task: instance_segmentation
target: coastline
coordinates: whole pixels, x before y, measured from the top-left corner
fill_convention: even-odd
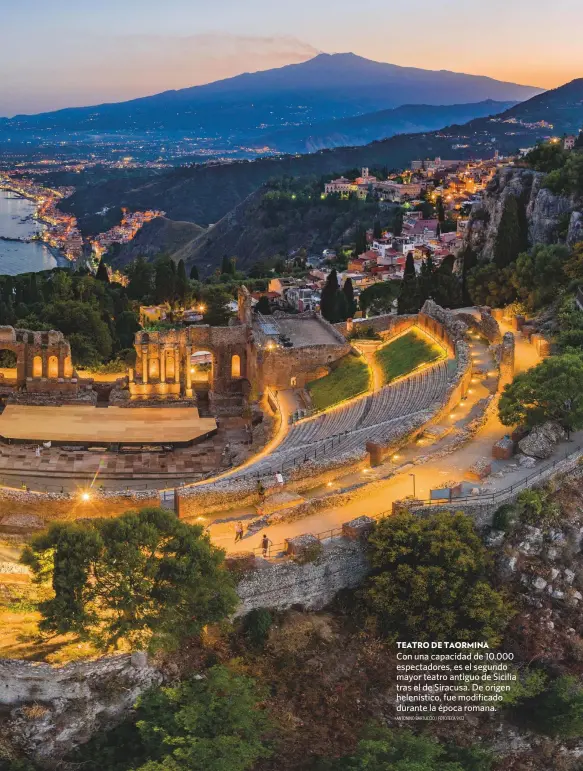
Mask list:
[[[14,189],[4,181],[0,181],[0,192],[8,193],[10,198],[12,198],[28,201],[35,206],[35,211],[26,216],[26,220],[31,222],[38,223],[38,232],[34,235],[29,235],[24,237],[0,235],[0,242],[29,245],[34,244],[38,244],[44,247],[53,258],[56,263],[55,267],[61,268],[66,267],[71,267],[75,263],[67,258],[61,250],[45,241],[42,236],[48,225],[38,214],[39,208],[39,203],[33,196],[24,194]]]

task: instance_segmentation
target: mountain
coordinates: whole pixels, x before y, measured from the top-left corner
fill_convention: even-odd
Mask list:
[[[118,249],[114,250],[112,262],[118,267],[123,267],[141,255],[151,260],[160,254],[168,254],[172,255],[199,237],[205,230],[193,223],[169,220],[165,217],[157,217],[147,223],[139,230],[134,239],[121,245]]]
[[[135,185],[123,180],[83,188],[61,205],[81,218],[112,206],[126,206],[133,210],[156,208],[164,210],[170,219],[190,221],[203,225],[217,222],[269,179],[288,176],[337,175],[348,169],[360,166],[398,168],[406,167],[413,159],[439,156],[446,159],[477,158],[491,158],[497,149],[504,154],[510,154],[550,136],[573,130],[578,120],[583,125],[583,78],[551,91],[546,99],[537,96],[496,116],[475,119],[466,124],[449,126],[438,131],[398,135],[389,139],[358,147],[343,147],[299,156],[293,155],[214,165],[200,165],[180,168],[152,177],[147,183]],[[551,130],[541,120],[553,124]]]
[[[465,123],[475,118],[496,115],[514,106],[515,102],[497,102],[489,99],[476,103],[437,106],[424,104],[408,104],[392,109],[373,112],[353,117],[294,127],[263,134],[249,144],[259,147],[267,146],[273,150],[290,153],[308,153],[327,148],[351,145],[362,145],[390,137],[396,134],[432,131],[453,123]]]
[[[547,91],[509,109],[501,117],[504,121],[516,120],[522,123],[535,123],[543,120],[552,125],[555,134],[573,133],[578,134],[583,127],[583,78],[578,78],[560,87]]]
[[[6,136],[34,131],[71,132],[153,132],[196,131],[199,137],[226,137],[239,139],[257,134],[258,129],[273,129],[307,123],[341,118],[412,103],[435,105],[459,104],[492,99],[502,101],[521,101],[541,92],[537,88],[498,81],[490,78],[446,71],[432,71],[377,62],[348,53],[344,54],[321,54],[308,61],[265,71],[244,74],[205,85],[170,91],[125,102],[78,108],[72,108],[31,116],[18,116],[0,121],[0,131]]]

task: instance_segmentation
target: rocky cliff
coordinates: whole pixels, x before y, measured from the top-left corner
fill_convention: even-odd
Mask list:
[[[94,661],[78,662],[59,667],[47,664],[0,659],[0,710],[4,713],[3,732],[0,742],[0,757],[17,757],[21,755],[31,758],[45,768],[57,767],[61,757],[78,744],[86,742],[93,734],[115,726],[126,716],[140,694],[162,681],[162,673],[149,662],[144,652],[129,655],[107,656]]]
[[[503,212],[510,197],[515,197],[526,230],[526,238],[529,246],[536,244],[551,244],[566,241],[570,246],[583,239],[583,214],[574,200],[563,196],[556,195],[543,186],[544,174],[523,168],[508,167],[501,169],[488,188],[480,205],[474,207],[468,227],[465,243],[483,260],[492,260],[494,256],[495,244]]]

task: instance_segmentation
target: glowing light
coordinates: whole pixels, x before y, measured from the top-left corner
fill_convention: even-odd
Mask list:
[[[364,474],[368,474],[369,473],[369,469],[366,469],[366,468],[362,470],[363,475]]]
[[[400,456],[397,454],[396,454],[392,456],[392,460],[396,460],[399,459]]]
[[[334,484],[330,481],[328,483],[327,481],[327,486],[330,487]]]
[[[203,516],[199,516],[198,518],[197,516],[197,521],[205,521],[205,517]]]
[[[198,307],[198,310],[200,313],[204,313],[206,309],[206,307],[205,305],[201,303]]]
[[[455,417],[455,413],[450,413],[450,416],[449,414],[450,419],[456,418]]]
[[[89,492],[88,491],[84,491],[81,495],[81,499],[84,501],[89,501],[91,498],[91,496]]]

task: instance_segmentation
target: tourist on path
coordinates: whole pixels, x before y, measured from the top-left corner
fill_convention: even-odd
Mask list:
[[[263,534],[261,545],[263,556],[265,559],[267,556],[269,547],[271,546],[273,542],[268,538],[266,534]]]
[[[239,521],[236,526],[235,531],[235,543],[240,540],[242,540],[244,531],[243,525],[241,521]]]

